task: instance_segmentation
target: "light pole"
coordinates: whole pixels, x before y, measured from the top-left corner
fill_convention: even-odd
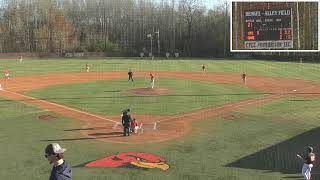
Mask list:
[[[158,57],[160,57],[160,37],[159,28],[157,32],[154,32],[157,34],[158,40]]]
[[[150,46],[151,56],[153,56],[153,50],[152,52],[153,48],[152,50],[152,44],[153,38],[152,34],[148,34],[147,37],[150,38],[150,42],[151,42]]]
[[[299,30],[300,28],[299,13],[299,2],[296,2],[296,9],[297,13],[296,11],[297,15],[296,14],[297,18],[297,37],[298,47],[298,51],[300,48],[300,34]]]
[[[227,42],[226,44],[227,40],[227,31],[228,21],[227,17],[229,16],[227,16],[228,10],[228,4],[229,3],[225,2],[225,25],[224,40],[224,56],[226,56],[227,50]]]

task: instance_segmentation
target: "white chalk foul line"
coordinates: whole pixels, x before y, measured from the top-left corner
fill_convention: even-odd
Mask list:
[[[99,116],[93,114],[78,110],[62,105],[58,104],[43,100],[34,98],[29,96],[24,95],[17,93],[5,90],[2,91],[6,92],[20,96],[30,99],[43,102],[44,103],[50,104],[56,106],[72,111],[76,112],[90,116],[95,117],[99,119],[105,120],[111,122],[116,123],[118,122],[107,118],[106,118]]]
[[[263,97],[258,98],[260,99],[254,99],[248,100],[248,102],[247,103],[239,102],[239,104],[229,104],[215,108],[210,108],[203,111],[203,113],[209,111],[217,111],[217,110],[231,106],[235,108],[236,108],[249,105],[252,104],[269,100],[275,98],[280,98],[285,95],[279,94],[281,95],[274,95]],[[167,118],[162,120],[156,121],[156,123],[164,122],[169,121],[173,119],[176,119],[188,116],[193,114],[197,114],[199,112],[196,112],[192,113],[180,115],[175,116]]]

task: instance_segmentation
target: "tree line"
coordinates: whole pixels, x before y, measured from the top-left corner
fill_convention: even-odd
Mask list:
[[[229,18],[227,5],[222,2],[218,3],[212,8],[208,8],[203,4],[201,0],[159,0],[157,1],[145,0],[28,0],[8,0],[3,2],[0,8],[0,53],[13,52],[20,52],[53,53],[62,55],[68,52],[102,52],[110,56],[137,56],[142,52],[149,54],[152,47],[154,56],[165,56],[165,52],[173,53],[177,52],[184,56],[211,57],[216,57],[225,55],[229,50]],[[153,42],[151,47],[151,37]]]

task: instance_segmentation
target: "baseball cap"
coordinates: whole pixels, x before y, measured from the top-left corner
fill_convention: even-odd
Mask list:
[[[313,151],[313,147],[312,146],[308,146],[307,149],[308,152],[312,153]]]
[[[57,143],[52,143],[48,145],[47,146],[45,149],[45,153],[50,155],[51,154],[59,154],[63,153],[68,149],[63,148]]]

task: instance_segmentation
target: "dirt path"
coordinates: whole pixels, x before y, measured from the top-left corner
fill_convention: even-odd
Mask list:
[[[157,116],[135,115],[138,120],[144,124],[144,133],[130,136],[131,137],[123,137],[121,126],[119,123],[120,116],[108,116],[98,115],[82,111],[54,103],[26,96],[21,93],[32,90],[45,88],[52,85],[78,83],[100,80],[110,80],[120,78],[127,78],[127,72],[93,72],[91,73],[81,73],[53,74],[37,76],[19,77],[14,78],[7,81],[1,80],[2,87],[6,90],[0,91],[0,96],[11,99],[25,102],[63,115],[70,118],[82,120],[88,123],[78,131],[89,139],[96,139],[102,141],[121,143],[152,143],[159,142],[182,136],[191,131],[190,122],[213,117],[242,108],[248,107],[270,102],[277,99],[292,96],[298,96],[308,98],[320,97],[318,91],[320,88],[320,83],[311,81],[296,80],[292,79],[251,76],[249,77],[246,85],[248,88],[271,94],[265,96],[242,101],[217,107],[202,109],[172,116]],[[194,72],[193,73],[179,72],[156,72],[156,82],[164,78],[176,78],[200,81],[210,83],[243,84],[239,74],[207,73],[206,74]],[[136,72],[134,77],[144,77],[148,78],[148,72]]]

